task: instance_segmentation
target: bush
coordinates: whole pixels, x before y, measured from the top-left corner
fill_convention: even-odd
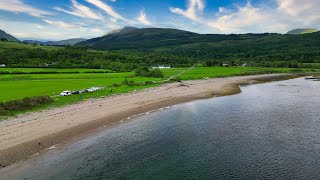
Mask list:
[[[180,77],[177,77],[170,79],[170,82],[182,82],[181,78]]]
[[[113,84],[113,87],[121,87],[121,85],[119,84]]]
[[[37,97],[25,98],[20,100],[16,100],[3,103],[0,103],[0,115],[8,115],[12,114],[12,111],[17,111],[30,110],[35,107],[52,102],[54,101],[48,96],[39,96]]]
[[[303,72],[303,70],[301,69],[291,69],[290,72],[294,72],[292,73],[299,72]]]
[[[122,84],[127,85],[128,85],[129,82],[127,78],[125,78],[123,82],[122,83]]]
[[[151,76],[157,78],[163,78],[164,77],[163,72],[159,69],[153,69],[155,70],[151,71]]]
[[[129,81],[127,85],[130,86],[135,86],[135,82],[133,81]]]
[[[147,85],[151,85],[155,83],[151,81],[145,81],[146,82],[143,84]]]
[[[164,77],[163,72],[159,69],[154,69],[150,71],[149,68],[145,67],[138,67],[140,68],[136,69],[135,74],[136,76],[149,77],[162,78]]]

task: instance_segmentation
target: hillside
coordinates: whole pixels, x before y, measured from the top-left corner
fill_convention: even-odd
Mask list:
[[[294,35],[272,34],[268,33],[262,34],[232,34],[228,35],[218,34],[200,34],[184,31],[172,29],[148,28],[143,29],[131,28],[127,28],[105,36],[88,40],[77,44],[82,46],[61,47],[26,45],[19,43],[0,43],[0,63],[6,64],[12,67],[38,67],[48,64],[57,67],[68,67],[105,68],[111,69],[116,71],[123,70],[133,70],[138,66],[169,65],[173,67],[178,67],[191,66],[195,63],[201,63],[207,66],[220,66],[225,63],[233,65],[247,64],[251,66],[276,67],[305,67],[305,63],[310,67],[316,67],[311,63],[320,63],[320,32],[301,35]],[[104,51],[92,51],[89,49],[102,50]],[[21,47],[18,52],[15,47]]]
[[[147,48],[151,48],[176,44],[176,42],[183,43],[189,43],[190,39],[200,37],[200,35],[195,33],[180,30],[172,29],[151,28],[147,28],[141,29],[130,27],[125,27],[125,28],[115,33],[109,34],[105,36],[92,39],[76,44],[78,45],[87,46],[91,46],[95,49],[108,50],[131,49]]]
[[[0,39],[5,39],[9,41],[15,42],[19,42],[19,40],[13,36],[9,34],[8,34],[5,32],[1,30],[0,31]]]
[[[72,45],[72,46],[78,43],[86,40],[87,39],[80,38],[76,38],[74,39],[70,39],[58,41],[47,41],[47,42],[31,40],[28,40],[22,41],[30,44],[36,44],[40,45],[40,44],[48,46],[57,46]]]
[[[320,62],[320,32],[294,36],[290,35],[263,33],[265,34],[232,34],[228,35],[220,34],[200,34],[173,29],[149,28],[143,29],[131,29],[131,31],[123,33],[116,33],[82,42],[76,45],[88,46],[93,49],[102,50],[135,50],[145,52],[155,51],[180,56],[196,58],[200,61],[212,60],[215,61],[240,61],[263,62],[286,61],[297,61],[303,63],[307,63]]]
[[[289,31],[287,34],[297,35],[301,34],[305,34],[319,32],[319,30],[318,29],[314,29],[308,28],[310,29],[297,29]]]

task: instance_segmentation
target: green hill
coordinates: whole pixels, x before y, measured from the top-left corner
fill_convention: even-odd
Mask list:
[[[196,38],[201,36],[198,34],[180,30],[172,29],[151,28],[147,28],[141,29],[130,27],[125,27],[125,28],[115,33],[109,34],[105,36],[96,38],[81,42],[76,45],[90,46],[96,49],[108,50],[111,49],[115,50],[124,49],[152,48],[161,46],[165,46],[175,44],[178,42],[179,44],[184,43],[188,43],[190,40],[190,38]]]
[[[178,56],[195,58],[200,61],[212,60],[217,61],[248,61],[255,62],[292,61],[297,61],[302,63],[311,62],[320,62],[320,32],[294,36],[287,34],[272,34],[268,33],[260,34],[201,34],[173,29],[148,28],[142,29],[134,29],[125,33],[116,33],[82,42],[76,45],[87,46],[93,49],[100,50],[134,50],[144,52],[148,52],[153,51],[172,54]]]
[[[102,37],[92,39],[78,43],[76,46],[56,47],[29,45],[18,43],[4,42],[0,43],[0,63],[6,64],[11,67],[38,67],[46,64],[50,64],[55,67],[75,67],[98,68],[105,67],[116,71],[123,70],[132,70],[139,65],[144,66],[150,66],[162,64],[176,67],[191,66],[195,63],[202,63],[208,66],[228,64],[235,65],[246,64],[252,66],[277,67],[305,67],[304,64],[320,63],[320,32],[301,35],[275,34],[266,33],[262,34],[199,34],[191,32],[173,29],[149,28],[140,29],[128,27],[124,29]],[[92,49],[97,50],[104,50],[102,51],[92,51]],[[16,47],[21,47],[18,51]]]
[[[19,42],[19,40],[12,36],[13,35],[8,34],[5,32],[1,30],[0,31],[0,39],[6,39],[8,41],[15,42]]]
[[[297,29],[289,31],[287,34],[297,35],[301,34],[305,34],[319,32],[319,30],[318,29],[314,29],[308,28],[310,29]]]

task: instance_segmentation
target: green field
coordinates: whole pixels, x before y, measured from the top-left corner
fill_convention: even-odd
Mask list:
[[[147,85],[143,85],[144,82],[149,81],[162,81],[167,79],[188,69],[189,68],[175,68],[162,70],[165,76],[163,79],[158,78],[140,77],[130,77],[134,75],[134,72],[114,73],[87,73],[91,70],[85,69],[33,69],[21,68],[7,69],[5,68],[1,70],[4,70],[26,72],[59,71],[68,72],[77,71],[77,73],[71,74],[21,74],[17,75],[11,74],[4,74],[0,75],[0,102],[6,102],[14,100],[18,100],[26,97],[41,96],[53,96],[54,100],[55,101],[48,106],[61,106],[81,101],[86,99],[106,96],[117,93],[124,93],[142,89],[159,85],[160,84]],[[202,79],[207,77],[209,78],[255,74],[265,74],[271,72],[273,73],[278,72],[290,72],[291,69],[283,68],[279,69],[244,67],[230,67],[226,68],[222,67],[215,67],[209,68],[201,67],[197,67],[187,72],[179,77],[183,80]],[[65,97],[56,96],[65,90],[80,90],[92,87],[96,87],[99,86],[106,86],[106,89],[101,91],[90,93]],[[114,87],[113,84],[121,84],[127,77],[129,81],[133,81],[137,84],[142,84],[133,86],[122,85],[119,87]],[[111,88],[115,92],[110,92]]]
[[[0,42],[0,48],[15,49],[23,49],[27,48],[32,49],[40,48],[41,47],[42,49],[51,50],[60,49],[63,47],[51,46],[44,46],[27,44],[12,42]]]
[[[0,68],[0,74],[41,74],[65,74],[87,73],[110,73],[114,72],[112,70],[102,69],[90,69],[72,68],[63,68],[59,69],[49,68]]]

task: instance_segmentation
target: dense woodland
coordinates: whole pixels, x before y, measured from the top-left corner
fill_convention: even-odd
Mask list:
[[[130,31],[123,32],[89,40],[81,43],[76,46],[54,47],[49,47],[37,45],[26,45],[15,48],[15,46],[5,46],[0,43],[0,64],[5,64],[9,67],[51,67],[60,68],[65,67],[103,69],[111,69],[115,71],[130,71],[142,66],[169,65],[173,67],[184,67],[199,63],[205,66],[243,66],[282,67],[301,68],[305,67],[316,68],[320,68],[319,65],[312,63],[320,63],[320,33],[315,33],[300,35],[263,34],[223,35],[202,35],[185,31],[162,29],[130,29]]]
[[[61,48],[44,49],[40,46],[37,48],[21,48],[17,49],[13,48],[0,48],[0,64],[5,64],[9,67],[41,67],[70,68],[74,68],[111,69],[115,71],[131,71],[140,66],[151,66],[161,64],[170,65],[177,67],[192,66],[195,62],[195,58],[188,58],[161,52],[153,52],[147,53],[132,51],[94,51],[81,47],[75,47],[69,46]]]

